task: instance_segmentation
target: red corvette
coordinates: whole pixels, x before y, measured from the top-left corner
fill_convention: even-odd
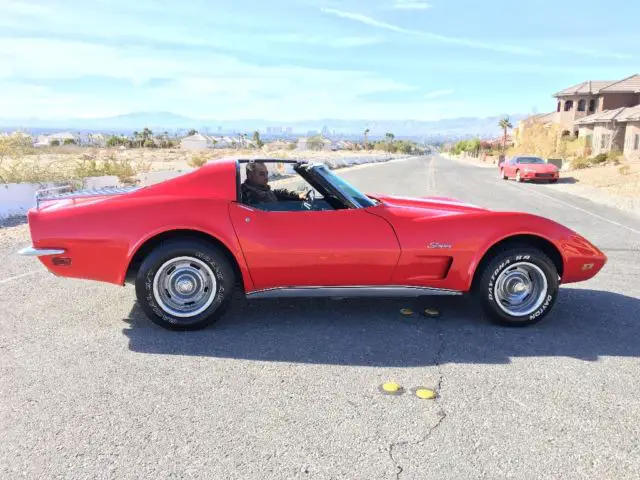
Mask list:
[[[499,324],[520,326],[536,323],[549,313],[558,295],[559,284],[588,280],[598,273],[607,261],[604,254],[579,234],[546,218],[519,212],[496,212],[450,199],[433,197],[411,198],[388,195],[365,195],[324,166],[305,162],[276,161],[281,165],[287,164],[312,187],[304,199],[245,205],[240,194],[244,160],[224,160],[208,164],[192,172],[151,186],[126,188],[108,192],[81,192],[44,196],[27,215],[33,244],[19,253],[35,256],[57,276],[87,279],[121,285],[133,282],[140,306],[153,322],[170,329],[194,329],[206,326],[222,314],[236,288],[249,298],[284,296],[405,296],[474,294],[489,318]]]
[[[551,183],[557,182],[559,178],[559,170],[555,165],[547,163],[541,158],[533,156],[516,156],[499,165],[499,177],[505,180],[510,178],[514,178],[519,182],[534,180],[545,180]]]

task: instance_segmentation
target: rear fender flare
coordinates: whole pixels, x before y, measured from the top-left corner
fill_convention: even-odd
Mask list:
[[[246,262],[240,248],[239,244],[230,246],[228,241],[223,240],[224,236],[198,228],[183,225],[170,228],[161,228],[150,232],[130,246],[127,258],[125,270],[122,272],[118,283],[124,284],[129,270],[136,255],[143,247],[156,238],[164,235],[184,232],[186,236],[191,232],[196,235],[207,238],[220,244],[224,247],[235,262],[238,268],[245,290],[249,291],[253,289],[253,285]]]

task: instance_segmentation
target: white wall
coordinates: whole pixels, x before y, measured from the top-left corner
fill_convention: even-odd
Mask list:
[[[12,216],[25,215],[30,207],[35,206],[35,194],[38,189],[49,187],[51,185],[39,184],[2,184],[0,187],[0,219],[8,218]]]
[[[194,170],[193,168],[187,168],[187,169],[175,171],[171,170],[155,171],[139,174],[135,176],[140,182],[140,186],[145,186],[155,184],[179,176],[183,175],[190,172]]]
[[[56,185],[49,183],[37,184],[21,183],[19,184],[0,184],[0,219],[4,219],[13,216],[25,215],[29,209],[35,207],[35,196],[37,191],[46,188],[54,187]],[[83,187],[90,189],[117,186],[120,184],[117,176],[103,176],[101,177],[90,177],[85,179]]]

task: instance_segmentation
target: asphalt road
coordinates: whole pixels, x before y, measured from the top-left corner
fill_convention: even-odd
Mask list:
[[[16,256],[14,251],[28,243],[26,225],[0,230],[0,479],[29,478],[408,479],[512,478],[523,479],[640,478],[640,218],[559,192],[554,185],[522,185],[499,180],[495,171],[441,159],[419,158],[342,172],[346,178],[367,191],[409,195],[445,195],[497,209],[524,210],[557,219],[585,235],[608,254],[609,263],[593,281],[563,287],[556,308],[542,323],[526,329],[506,329],[486,322],[475,305],[465,299],[440,297],[428,302],[442,311],[441,319],[401,316],[400,308],[422,306],[403,300],[237,300],[228,315],[205,331],[182,333],[164,331],[147,321],[136,306],[133,289],[59,278],[44,273],[36,260]],[[399,397],[380,394],[377,386],[390,379],[401,383],[407,392]],[[437,400],[420,400],[409,391],[420,385],[438,389]]]

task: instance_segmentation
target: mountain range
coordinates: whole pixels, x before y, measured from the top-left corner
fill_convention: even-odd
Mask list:
[[[290,128],[294,135],[305,135],[311,132],[328,132],[343,136],[360,135],[368,127],[371,137],[382,136],[387,132],[392,132],[398,137],[468,136],[495,137],[500,135],[498,121],[506,115],[483,117],[461,117],[427,121],[417,120],[392,120],[378,119],[374,120],[356,119],[351,120],[335,119],[300,120],[294,121],[273,121],[266,119],[226,120],[218,119],[195,119],[169,112],[138,112],[110,117],[85,119],[76,118],[48,120],[35,118],[13,119],[0,119],[0,127],[4,130],[20,130],[40,132],[65,130],[80,131],[97,131],[128,134],[135,130],[140,131],[146,127],[157,133],[167,131],[171,133],[193,128],[202,132],[216,133],[249,133],[255,130],[264,133],[267,128],[284,129]],[[508,116],[513,126],[526,115],[512,114]]]

